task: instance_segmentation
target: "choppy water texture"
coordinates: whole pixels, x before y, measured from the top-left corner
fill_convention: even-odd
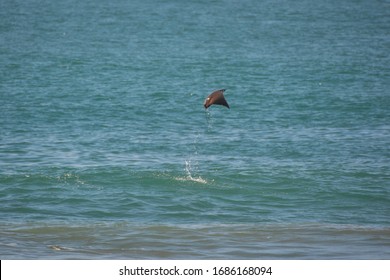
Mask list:
[[[34,1],[2,0],[0,8],[0,259],[185,259],[390,259],[390,1],[257,1],[253,0],[197,1],[168,0],[164,1]],[[214,106],[205,111],[202,101],[211,91],[226,87],[225,95],[231,109]]]

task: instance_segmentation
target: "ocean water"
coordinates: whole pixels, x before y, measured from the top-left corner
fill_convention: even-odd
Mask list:
[[[0,8],[0,259],[390,259],[390,1],[366,0],[321,1],[253,0],[169,0],[153,1],[1,0]],[[213,91],[226,88],[225,95],[231,109],[220,106],[203,107],[204,98]]]

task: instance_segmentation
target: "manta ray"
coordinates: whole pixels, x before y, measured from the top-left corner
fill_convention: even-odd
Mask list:
[[[225,89],[221,89],[213,92],[206,98],[204,102],[204,106],[206,109],[212,105],[214,104],[217,105],[221,105],[226,107],[230,109],[230,108],[225,98],[223,92],[224,94]]]

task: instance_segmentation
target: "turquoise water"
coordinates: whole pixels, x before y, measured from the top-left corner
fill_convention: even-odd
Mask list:
[[[1,0],[0,9],[0,259],[355,259],[389,259],[390,252],[390,1],[257,1],[253,0],[197,1],[124,1],[29,1]],[[214,90],[226,88],[225,96],[231,109],[220,106],[203,109],[204,98]]]

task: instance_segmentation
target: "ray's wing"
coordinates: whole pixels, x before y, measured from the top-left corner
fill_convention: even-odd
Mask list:
[[[222,92],[215,100],[213,103],[214,104],[216,104],[224,106],[230,109],[230,108],[225,98],[224,97],[224,96]]]

